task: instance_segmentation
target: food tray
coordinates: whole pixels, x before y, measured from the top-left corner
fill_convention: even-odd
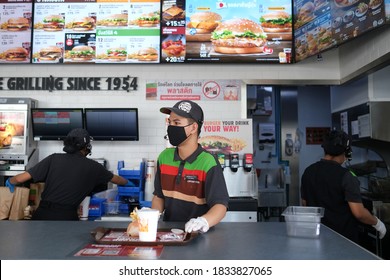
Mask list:
[[[318,238],[320,233],[320,225],[321,219],[324,215],[324,208],[320,207],[308,207],[292,206],[288,206],[282,214],[284,217],[286,222],[287,236],[303,237],[314,238]]]
[[[100,244],[121,245],[147,246],[163,245],[168,246],[178,246],[185,245],[191,241],[198,236],[198,233],[194,232],[193,233],[173,234],[170,229],[158,229],[156,241],[141,241],[136,237],[132,237],[127,235],[127,230],[123,228],[109,228],[99,227],[94,230],[91,233],[96,243]],[[181,239],[165,239],[163,238],[171,235],[175,235]]]

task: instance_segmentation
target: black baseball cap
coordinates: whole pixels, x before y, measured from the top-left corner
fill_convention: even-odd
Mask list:
[[[173,112],[178,115],[183,117],[188,118],[195,120],[198,124],[202,125],[203,124],[204,116],[203,111],[200,106],[196,103],[190,100],[183,100],[178,102],[172,107],[162,107],[159,111],[165,114],[169,114]]]
[[[89,144],[90,144],[91,140],[90,133],[89,135],[88,131],[82,128],[77,128],[75,129],[74,129],[69,132],[64,140],[64,146],[63,150],[68,153],[73,153],[84,148],[85,147]]]

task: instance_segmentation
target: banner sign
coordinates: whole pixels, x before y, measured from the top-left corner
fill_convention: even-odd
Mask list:
[[[179,100],[226,101],[237,101],[241,99],[241,80],[187,80],[183,81],[169,80],[160,81],[154,80],[146,81],[146,100]]]
[[[137,78],[128,76],[124,77],[56,77],[50,76],[48,77],[0,77],[0,90],[21,91],[25,90],[32,91],[55,91],[53,90],[62,91],[60,90],[75,91],[89,90],[98,91],[129,91],[137,89]]]

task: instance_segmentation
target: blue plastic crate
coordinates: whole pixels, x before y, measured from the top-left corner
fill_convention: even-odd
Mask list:
[[[90,201],[89,208],[89,216],[92,217],[100,217],[104,215],[105,211],[103,203],[107,200],[102,198],[92,197]]]

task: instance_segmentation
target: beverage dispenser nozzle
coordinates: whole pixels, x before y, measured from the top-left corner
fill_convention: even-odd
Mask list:
[[[225,155],[223,154],[217,154],[217,158],[221,166],[221,167],[223,171],[226,165],[225,160]]]
[[[237,172],[239,167],[239,154],[230,154],[230,168],[233,172]]]
[[[252,170],[253,166],[253,154],[247,153],[248,154],[244,154],[243,163],[243,167],[245,171],[250,172]]]

